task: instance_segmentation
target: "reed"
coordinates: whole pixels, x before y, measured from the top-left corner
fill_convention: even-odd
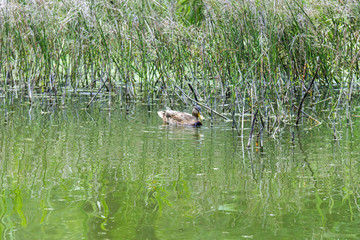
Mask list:
[[[267,116],[274,116],[284,122],[291,121],[291,106],[299,104],[318,66],[317,78],[313,85],[309,103],[313,104],[331,97],[329,109],[334,111],[339,101],[351,103],[359,83],[359,54],[360,8],[356,1],[301,1],[295,0],[227,1],[173,0],[151,1],[104,1],[65,0],[59,1],[18,1],[9,1],[0,6],[0,79],[2,92],[21,91],[31,100],[35,94],[45,94],[64,97],[67,93],[83,91],[91,92],[110,91],[129,99],[137,98],[148,102],[155,97],[172,98],[177,85],[184,90],[190,81],[203,104],[212,105],[214,97],[224,113],[243,113],[242,105],[254,112],[258,110]]]

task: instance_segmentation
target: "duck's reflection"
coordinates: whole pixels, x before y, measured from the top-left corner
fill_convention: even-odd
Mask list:
[[[201,144],[204,139],[204,135],[202,132],[201,128],[197,127],[178,126],[168,125],[164,125],[160,126],[160,129],[164,131],[166,139],[171,140],[186,140],[190,139],[195,140],[196,143]]]

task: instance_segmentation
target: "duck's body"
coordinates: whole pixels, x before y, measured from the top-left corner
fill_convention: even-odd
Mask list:
[[[194,107],[192,114],[176,111],[168,109],[169,110],[161,111],[157,112],[160,117],[162,118],[164,123],[167,124],[171,125],[192,126],[201,126],[202,124],[201,120],[203,119],[203,118],[200,113],[201,111],[201,107],[197,105],[197,106]]]

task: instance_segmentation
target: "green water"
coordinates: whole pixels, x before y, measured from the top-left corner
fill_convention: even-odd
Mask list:
[[[154,106],[150,108],[141,104],[117,105],[110,110],[97,107],[84,111],[84,104],[74,104],[63,108],[45,106],[14,105],[1,108],[0,151],[1,184],[0,207],[0,228],[2,239],[360,239],[359,195],[360,179],[360,168],[359,125],[356,121],[351,125],[344,124],[339,132],[340,140],[334,140],[333,131],[325,124],[309,130],[305,125],[294,131],[294,142],[291,133],[294,129],[288,126],[274,137],[264,136],[264,150],[246,149],[249,131],[245,130],[245,139],[237,137],[230,124],[217,119],[212,128],[207,121],[202,128],[180,128],[163,126]]]

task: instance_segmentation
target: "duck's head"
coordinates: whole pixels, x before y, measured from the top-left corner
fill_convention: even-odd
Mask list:
[[[195,105],[192,112],[192,115],[197,118],[201,120],[199,121],[205,120],[205,119],[201,114],[201,107],[199,105]]]

